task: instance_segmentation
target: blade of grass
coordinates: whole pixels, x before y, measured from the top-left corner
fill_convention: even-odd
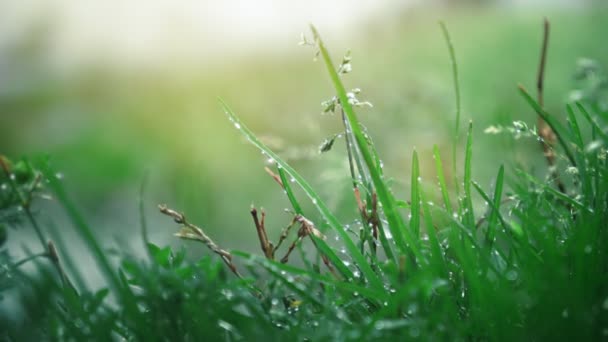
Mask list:
[[[488,221],[488,230],[486,234],[486,241],[491,241],[492,243],[495,231],[494,226],[497,219],[499,220],[504,229],[510,229],[507,225],[499,211],[500,205],[500,196],[496,202],[497,191],[495,191],[494,201],[490,198],[488,194],[474,181],[472,184],[481,196],[488,204],[492,210],[490,218]],[[502,193],[502,185],[500,188]],[[500,170],[499,171],[499,177],[500,175]],[[493,222],[492,225],[489,224]],[[493,221],[489,221],[493,219]]]
[[[491,213],[488,222],[488,227],[486,233],[486,242],[488,242],[490,246],[493,242],[495,233],[494,230],[496,224],[496,220],[500,217],[500,212],[499,212],[501,201],[503,187],[504,181],[504,167],[502,164],[499,169],[495,184],[494,191],[493,202],[492,200],[493,205]]]
[[[315,27],[311,25],[311,29],[333,84],[342,107],[350,124],[356,142],[370,173],[373,183],[376,189],[379,201],[382,205],[383,210],[389,225],[389,229],[401,253],[405,254],[411,251],[415,258],[422,261],[423,257],[420,251],[418,243],[407,228],[403,219],[397,209],[396,201],[386,185],[379,170],[380,165],[376,165],[374,157],[368,146],[368,141],[364,134],[360,123],[350,103],[345,89],[335,68],[328,52],[318,32]]]
[[[80,237],[92,251],[92,253],[104,277],[108,282],[110,287],[116,294],[120,300],[120,302],[130,314],[138,321],[137,324],[144,324],[142,320],[140,311],[136,304],[133,294],[128,286],[123,286],[118,274],[113,269],[110,262],[101,246],[98,242],[89,226],[71,201],[53,169],[46,163],[42,163],[41,170],[48,181],[48,185],[55,195],[55,197],[64,208],[76,231]],[[143,335],[139,338],[144,338],[147,336]]]
[[[472,131],[473,125],[470,121],[468,130],[466,147],[465,158],[464,182],[465,208],[464,218],[465,220],[465,224],[470,227],[474,227],[475,221],[474,223],[475,218],[473,210],[471,191],[472,163]]]
[[[420,200],[419,187],[420,183],[419,178],[419,162],[417,153],[414,149],[412,160],[411,183],[411,195],[410,228],[413,232],[416,239],[420,239]]]
[[[579,172],[579,178],[582,182],[583,188],[583,201],[587,201],[593,197],[592,190],[592,177],[588,177],[588,172],[586,160],[584,143],[578,122],[578,121],[572,107],[568,104],[566,107],[568,116],[568,125],[575,139],[574,142],[577,148],[575,152],[575,157],[578,165],[582,165],[582,167],[578,168]]]
[[[453,213],[453,211],[450,198],[449,199],[449,194],[445,180],[443,166],[438,147],[437,145],[434,145],[434,155],[436,170],[440,188],[442,195],[444,204],[446,211]]]
[[[455,189],[458,197],[460,193],[457,169],[457,147],[459,139],[461,108],[461,100],[458,68],[456,60],[455,51],[449,32],[445,23],[441,21],[439,23],[447,45],[452,69],[456,104],[456,113],[453,146],[452,153],[453,161],[452,161]]]
[[[567,141],[572,141],[573,139],[567,132],[567,130],[557,121],[541,108],[539,104],[532,97],[522,85],[519,85],[519,90],[521,95],[536,112],[549,126],[553,131],[557,137],[560,144],[564,150],[565,153],[570,162],[574,166],[576,166],[576,163],[572,153],[568,146]]]
[[[422,204],[422,208],[424,216],[423,219],[428,237],[432,255],[431,255],[433,262],[437,268],[441,270],[441,275],[446,275],[443,255],[437,234],[436,229],[433,224],[431,211],[430,210],[430,206],[426,199],[426,194],[425,196],[424,191],[420,190],[420,200]]]
[[[296,214],[304,216],[303,210],[302,210],[300,205],[295,196],[291,187],[290,182],[287,178],[285,172],[282,167],[277,167],[278,172],[286,194]]]
[[[608,144],[608,136],[599,125],[591,116],[589,112],[586,109],[580,102],[575,103],[578,109],[583,115],[589,123],[595,130],[596,134],[599,134],[603,140],[605,144]]]
[[[584,145],[580,128],[572,107],[570,106],[572,105],[567,104],[566,106],[568,117],[568,121],[570,129],[575,139],[573,140],[581,151],[584,150]]]
[[[373,287],[382,287],[382,283],[372,269],[370,265],[354,243],[351,238],[337,219],[305,179],[298,174],[292,167],[285,162],[275,153],[258,139],[248,127],[244,125],[236,115],[221,98],[220,102],[224,110],[237,129],[255,146],[275,161],[278,167],[283,169],[303,190],[311,200],[316,207],[323,218],[327,221],[328,225],[337,232],[344,243],[346,248],[354,260],[359,266],[363,275]],[[338,269],[342,266],[335,265]]]
[[[120,280],[114,271],[109,261],[90,228],[74,205],[68,197],[63,187],[53,171],[48,165],[42,165],[41,170],[48,181],[48,185],[55,195],[56,198],[66,211],[68,216],[76,229],[76,231],[92,251],[96,261],[100,267],[103,275],[115,291],[120,294],[123,292]]]

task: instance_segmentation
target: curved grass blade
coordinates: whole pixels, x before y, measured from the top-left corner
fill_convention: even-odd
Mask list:
[[[349,122],[357,144],[367,166],[374,185],[376,189],[379,201],[382,205],[392,235],[399,250],[404,254],[411,252],[416,259],[423,260],[423,257],[420,251],[418,242],[407,228],[403,219],[397,209],[396,201],[386,185],[380,171],[380,165],[377,165],[373,154],[368,146],[368,142],[358,119],[349,100],[345,89],[335,68],[328,52],[318,32],[315,27],[311,25],[311,29],[335,89],[341,105]]]
[[[521,94],[528,103],[544,121],[548,124],[555,134],[567,157],[572,165],[575,166],[577,165],[573,156],[573,155],[568,146],[567,141],[573,141],[574,139],[570,137],[566,129],[557,121],[541,108],[539,104],[532,97],[522,85],[519,85],[518,87]]]
[[[442,20],[439,23],[448,48],[452,70],[455,94],[456,106],[456,117],[452,154],[452,165],[455,188],[457,196],[460,196],[458,176],[456,164],[457,164],[457,149],[459,138],[461,107],[461,100],[458,67],[456,60],[455,51],[449,32],[446,25]]]
[[[370,265],[354,243],[349,235],[341,224],[306,180],[302,177],[289,165],[284,161],[275,153],[258,139],[248,127],[244,125],[236,115],[223,100],[219,99],[224,110],[237,129],[255,146],[275,161],[278,168],[282,168],[303,190],[311,200],[318,210],[321,215],[327,222],[340,236],[352,258],[359,266],[363,275],[373,287],[382,287],[382,283],[372,269]],[[344,263],[340,260],[339,263]],[[340,266],[334,265],[338,268]]]

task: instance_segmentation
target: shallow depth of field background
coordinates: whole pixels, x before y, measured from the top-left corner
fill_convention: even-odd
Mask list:
[[[437,143],[446,161],[450,159],[454,112],[454,93],[448,53],[437,21],[446,21],[454,41],[460,72],[463,102],[462,131],[470,119],[474,124],[474,178],[488,186],[499,165],[524,164],[543,175],[544,163],[536,141],[482,133],[487,126],[522,120],[534,125],[536,118],[516,92],[517,82],[534,91],[543,17],[548,16],[552,25],[546,80],[546,107],[552,114],[561,115],[570,90],[577,86],[572,78],[578,58],[588,57],[608,67],[608,46],[603,42],[608,32],[608,13],[599,1],[326,1],[286,2],[274,0],[206,2],[134,1],[0,1],[0,153],[13,158],[49,154],[68,190],[106,245],[141,252],[137,207],[138,187],[147,174],[146,211],[154,243],[181,245],[172,235],[176,226],[156,211],[159,202],[184,211],[191,221],[201,225],[221,246],[252,251],[259,249],[249,211],[251,204],[266,208],[270,234],[275,236],[291,219],[282,191],[264,171],[266,161],[231,125],[217,103],[218,96],[224,99],[249,126],[314,184],[344,224],[356,219],[342,139],[337,141],[333,150],[320,155],[317,148],[325,138],[340,131],[340,117],[321,113],[321,102],[334,96],[322,63],[313,62],[314,50],[298,45],[301,32],[308,33],[308,23],[317,25],[337,64],[346,50],[352,50],[353,72],[345,77],[346,87],[363,89],[358,99],[371,101],[375,107],[358,110],[359,116],[375,140],[396,193],[404,197],[408,192],[411,151],[415,148],[420,153],[423,178],[430,188],[436,183],[431,149]],[[42,218],[69,232],[66,221],[56,208]],[[27,242],[26,230],[8,232]],[[72,241],[71,253],[83,253],[78,241]],[[191,254],[208,253],[198,245]],[[45,207],[54,208],[53,203],[40,203]]]

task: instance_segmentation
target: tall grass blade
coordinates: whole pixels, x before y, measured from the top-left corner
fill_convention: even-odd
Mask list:
[[[458,65],[456,60],[455,51],[449,32],[445,23],[441,21],[439,23],[446,43],[448,48],[453,77],[454,89],[455,93],[456,109],[455,128],[454,130],[452,156],[452,168],[454,179],[455,188],[457,196],[460,196],[460,192],[457,169],[457,148],[459,139],[461,108],[461,100],[459,80]]]
[[[410,228],[413,232],[416,239],[420,239],[420,197],[419,188],[420,184],[419,177],[419,162],[417,153],[414,149],[412,161],[411,182],[411,209]]]
[[[495,184],[494,191],[493,202],[492,200],[493,205],[488,221],[488,227],[486,233],[486,242],[492,244],[494,240],[496,221],[500,216],[500,209],[504,180],[504,165],[501,165],[499,169]]]
[[[434,145],[434,151],[433,153],[435,161],[436,169],[437,176],[444,204],[446,211],[452,213],[453,211],[449,194],[445,179],[443,166],[438,147],[437,145]]]
[[[465,158],[464,183],[464,193],[465,197],[464,202],[465,209],[464,216],[465,222],[469,227],[473,227],[474,223],[474,216],[472,200],[471,192],[472,172],[472,131],[473,125],[470,121],[468,130],[466,147]]]
[[[367,166],[385,215],[389,225],[389,229],[401,253],[405,254],[411,252],[416,259],[423,261],[418,242],[407,228],[405,223],[398,210],[396,202],[393,195],[386,185],[379,170],[381,168],[374,157],[369,146],[361,125],[347,96],[345,88],[334,66],[330,56],[318,32],[315,27],[311,25],[311,29],[335,89],[341,105],[345,113],[352,130],[356,143]]]

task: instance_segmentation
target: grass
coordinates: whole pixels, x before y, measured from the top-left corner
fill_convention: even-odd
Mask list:
[[[498,166],[493,188],[486,189],[475,181],[473,148],[476,126],[469,122],[462,166],[454,152],[451,165],[455,188],[450,190],[438,147],[433,149],[438,187],[427,186],[420,178],[419,152],[412,152],[410,195],[405,200],[395,195],[369,133],[358,119],[355,108],[361,104],[342,82],[347,56],[337,68],[314,26],[310,43],[322,59],[336,94],[332,107],[343,128],[356,214],[361,219],[357,225],[343,224],[311,184],[252,132],[223,100],[220,104],[235,128],[269,160],[274,168],[268,170],[293,209],[293,218],[275,242],[267,234],[265,212],[252,208],[251,213],[262,251],[261,255],[221,248],[205,230],[186,219],[186,214],[162,205],[159,210],[177,223],[176,236],[203,243],[216,256],[206,256],[195,262],[187,260],[185,249],[176,251],[149,243],[144,212],[144,185],[139,198],[140,223],[148,254],[144,259],[122,250],[115,259],[101,246],[94,230],[79,212],[48,161],[12,163],[2,156],[2,183],[11,185],[0,193],[2,229],[17,224],[15,217],[27,216],[39,236],[41,250],[22,260],[13,260],[7,251],[15,247],[9,243],[3,250],[0,289],[15,296],[24,316],[0,320],[3,340],[55,339],[104,340],[123,338],[129,340],[383,340],[402,338],[430,340],[530,340],[563,339],[599,340],[608,336],[608,231],[608,177],[605,124],[607,116],[594,98],[565,107],[565,114],[549,112],[520,85],[521,100],[547,124],[557,139],[553,142],[534,130],[525,131],[548,146],[557,159],[550,177],[563,180],[564,192],[552,180],[536,178],[528,168]],[[95,265],[105,277],[106,286],[93,290],[70,280],[83,278],[76,269],[65,270],[65,252],[71,246],[63,244],[55,228],[42,232],[29,200],[48,190],[63,209],[95,260]],[[460,90],[454,61],[457,116],[460,116]],[[456,50],[450,40],[446,26],[442,26],[453,62]],[[544,160],[543,151],[534,143],[539,159]],[[290,255],[296,249],[300,255],[295,263]],[[441,198],[443,203],[431,203],[431,198]],[[33,271],[22,267],[34,263]],[[303,204],[310,200],[313,210]]]

